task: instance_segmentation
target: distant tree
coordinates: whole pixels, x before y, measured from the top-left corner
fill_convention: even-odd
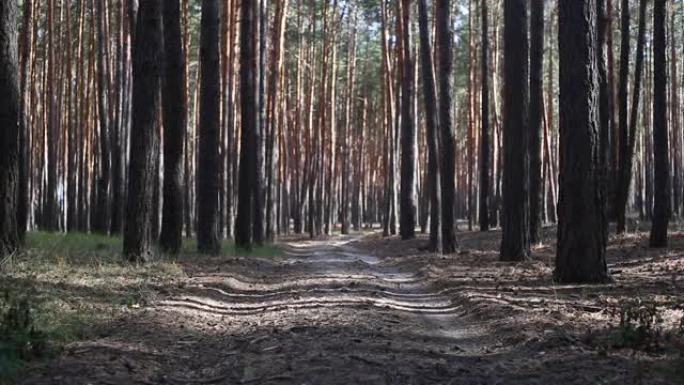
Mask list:
[[[650,236],[650,247],[666,247],[668,242],[668,224],[671,212],[670,201],[670,173],[668,137],[667,106],[667,43],[666,28],[667,0],[655,0],[654,7],[654,28],[653,45],[654,67],[653,124],[654,183],[655,181],[654,196],[653,221]]]
[[[161,0],[147,0],[141,2],[138,17],[137,29],[133,46],[133,77],[132,124],[130,138],[130,149],[129,178],[124,229],[124,240],[123,244],[124,254],[130,262],[143,262],[149,260],[151,253],[151,222],[154,179],[154,170],[156,159],[158,113],[160,106],[160,88],[163,69],[163,47]]]
[[[604,282],[608,277],[605,255],[606,237],[603,230],[606,217],[602,184],[602,172],[599,158],[598,111],[598,87],[596,45],[596,0],[571,0],[559,2],[559,28],[558,32],[560,67],[560,195],[558,207],[558,243],[555,276],[561,282]]]
[[[452,117],[452,103],[453,57],[451,23],[451,5],[449,0],[437,0],[435,9],[437,46],[439,85],[439,116],[438,120],[440,128],[441,146],[441,166],[440,170],[442,217],[442,249],[444,253],[453,253],[457,246],[454,221],[455,207],[455,141]]]
[[[19,178],[19,148],[20,106],[17,22],[18,17],[16,0],[0,1],[0,94],[4,100],[0,104],[0,257],[13,253],[18,247],[19,243],[19,236],[17,226],[17,197]]]
[[[542,180],[542,145],[543,101],[543,75],[544,53],[544,0],[531,0],[530,25],[530,90],[529,119],[529,214],[530,243],[537,243],[541,241],[543,197]]]
[[[518,261],[526,259],[530,252],[528,196],[528,171],[529,167],[528,146],[529,72],[529,53],[527,0],[504,0],[504,109],[505,113],[503,133],[504,149],[502,235],[500,258],[504,261]]]
[[[248,249],[252,247],[253,210],[254,205],[255,183],[257,162],[256,155],[258,122],[257,93],[257,81],[256,74],[257,58],[256,41],[253,33],[255,18],[255,10],[252,4],[252,0],[243,0],[241,5],[240,40],[240,80],[241,120],[242,127],[241,132],[241,145],[239,171],[238,204],[235,228],[235,242],[238,247]]]
[[[182,171],[183,163],[183,144],[187,121],[187,116],[183,100],[186,94],[184,76],[184,56],[182,46],[180,10],[180,0],[164,0],[163,4],[165,65],[165,74],[163,83],[164,145],[164,174],[162,224],[160,239],[160,245],[163,250],[173,253],[179,252],[182,244],[183,209],[184,192]]]
[[[437,251],[441,248],[440,219],[441,214],[439,172],[439,158],[436,89],[428,21],[426,0],[418,0],[419,18],[420,50],[424,97],[426,116],[426,133],[428,149],[428,176],[430,208],[430,250]]]
[[[97,199],[93,224],[93,231],[104,234],[109,232],[109,218],[110,212],[109,207],[111,163],[110,135],[110,130],[112,130],[110,116],[111,112],[110,108],[111,102],[109,98],[110,89],[109,78],[109,43],[106,33],[107,6],[107,2],[94,0],[97,5],[97,70],[99,121],[99,170],[97,184]]]
[[[219,9],[218,0],[202,0],[200,47],[201,78],[200,93],[199,148],[197,175],[197,243],[198,251],[202,253],[217,254],[220,250],[220,243],[218,233],[218,158],[219,135],[220,101],[219,29]]]
[[[416,212],[415,191],[416,133],[413,118],[413,100],[414,84],[412,50],[411,45],[410,0],[401,0],[401,16],[402,64],[401,68],[403,72],[401,86],[401,172],[400,205],[400,234],[403,240],[411,239],[415,237]]]

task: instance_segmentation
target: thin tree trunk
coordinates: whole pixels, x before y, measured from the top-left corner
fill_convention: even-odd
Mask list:
[[[542,241],[542,212],[543,204],[542,171],[542,144],[541,146],[543,115],[543,81],[544,47],[544,0],[531,0],[530,29],[530,93],[529,116],[529,214],[530,243],[538,243]]]

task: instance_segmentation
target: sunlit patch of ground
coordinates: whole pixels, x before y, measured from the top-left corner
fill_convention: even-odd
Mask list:
[[[684,297],[684,234],[674,233],[671,248],[658,251],[646,249],[644,233],[611,239],[609,263],[615,282],[607,285],[558,285],[551,281],[554,251],[553,229],[546,229],[546,243],[535,246],[532,260],[517,264],[497,262],[499,233],[459,232],[461,252],[443,257],[424,252],[426,237],[407,242],[370,233],[316,240],[292,237],[280,245],[280,251],[269,247],[247,257],[228,246],[223,257],[208,257],[191,254],[192,246],[179,261],[162,261],[146,267],[127,266],[111,258],[101,274],[88,259],[70,259],[69,269],[61,270],[52,262],[31,275],[30,264],[15,269],[2,283],[21,278],[55,286],[62,281],[61,291],[44,291],[45,298],[69,298],[74,307],[96,302],[93,309],[111,309],[90,320],[94,331],[76,336],[56,358],[32,363],[19,383],[28,384],[210,383],[227,384],[537,384],[559,383],[592,384],[674,384],[682,382],[681,338],[675,332],[683,315],[681,302]],[[640,348],[615,346],[615,333],[624,304],[637,298],[655,306],[659,315],[657,345]],[[77,307],[73,314],[89,313]],[[121,300],[138,291],[131,301]]]

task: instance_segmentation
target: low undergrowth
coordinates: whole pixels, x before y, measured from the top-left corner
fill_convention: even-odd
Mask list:
[[[34,232],[28,234],[25,245],[21,252],[0,260],[0,384],[10,383],[18,371],[29,361],[51,355],[70,342],[86,339],[97,334],[99,329],[116,318],[142,308],[161,291],[186,277],[181,263],[183,259],[196,258],[194,241],[185,241],[181,257],[170,257],[160,253],[154,262],[142,265],[131,264],[124,261],[121,255],[122,238],[78,233],[63,234]],[[276,256],[279,252],[275,246],[268,245],[256,249],[249,255],[262,256]],[[227,256],[234,256],[238,253],[231,242],[225,242],[222,253]]]

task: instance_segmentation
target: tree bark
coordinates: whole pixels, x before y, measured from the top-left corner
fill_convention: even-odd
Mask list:
[[[560,187],[558,241],[555,276],[561,282],[574,282],[587,283],[604,282],[608,277],[605,255],[606,239],[604,229],[605,214],[599,155],[598,118],[598,73],[596,51],[596,0],[559,1],[560,93]]]
[[[649,243],[651,247],[666,247],[668,242],[668,225],[670,217],[670,177],[667,114],[667,59],[666,55],[667,45],[666,26],[667,0],[655,0],[654,7],[654,19],[653,52],[654,56],[653,99],[653,143],[654,165],[654,194],[653,217]]]
[[[530,43],[530,85],[529,126],[529,213],[530,243],[537,243],[542,241],[542,217],[543,199],[542,176],[542,148],[541,144],[543,116],[543,75],[544,53],[544,0],[531,0]]]
[[[202,7],[200,47],[201,65],[200,117],[199,128],[199,151],[197,175],[197,248],[200,253],[215,254],[220,253],[220,243],[218,233],[218,158],[220,106],[219,14],[218,0],[202,0]]]
[[[415,127],[413,120],[413,60],[411,54],[410,0],[402,0],[401,7],[402,31],[402,68],[403,74],[402,78],[401,143],[401,178],[400,201],[400,234],[403,240],[411,239],[415,237],[416,210],[415,181],[416,145]]]
[[[457,247],[454,222],[455,196],[455,142],[452,118],[452,80],[453,57],[451,23],[451,9],[449,0],[437,0],[436,7],[436,30],[438,49],[438,71],[440,80],[439,89],[439,120],[441,143],[441,166],[440,170],[442,217],[442,252],[447,253],[453,253]]]
[[[528,173],[529,169],[528,140],[529,82],[528,78],[529,70],[527,26],[528,22],[526,0],[504,0],[504,70],[505,74],[504,105],[505,116],[503,133],[504,145],[502,236],[500,255],[501,261],[520,261],[529,257],[530,250],[528,196]]]
[[[19,134],[21,114],[20,106],[17,22],[18,18],[16,1],[1,1],[0,6],[0,93],[3,97],[3,101],[0,105],[0,257],[14,253],[19,245],[19,235],[17,225],[17,196],[19,180]]]
[[[491,185],[490,180],[490,165],[491,161],[490,148],[489,99],[489,38],[488,11],[487,0],[481,0],[481,27],[482,31],[481,40],[482,47],[481,58],[481,122],[480,145],[480,176],[479,223],[480,231],[489,231],[490,225],[489,202]]]
[[[164,158],[164,173],[162,223],[160,239],[160,245],[163,250],[176,254],[180,251],[182,244],[183,206],[183,144],[187,121],[187,114],[183,100],[186,96],[184,74],[184,60],[181,31],[180,0],[164,0],[163,7],[164,31],[164,44],[165,74],[163,84]]]
[[[257,161],[256,156],[258,122],[256,66],[258,62],[257,53],[253,36],[255,13],[250,0],[243,0],[241,6],[240,41],[240,81],[241,121],[242,125],[241,134],[241,144],[238,195],[238,204],[235,228],[235,238],[236,246],[246,249],[251,249],[252,243],[253,212]]]
[[[124,227],[124,254],[130,262],[144,262],[149,260],[152,254],[151,247],[151,223],[154,177],[154,169],[156,153],[155,149],[158,141],[157,132],[158,113],[160,104],[160,91],[163,57],[162,46],[163,42],[162,29],[161,0],[147,0],[141,2],[133,51],[133,106],[130,145],[129,181],[126,208],[126,219]]]

